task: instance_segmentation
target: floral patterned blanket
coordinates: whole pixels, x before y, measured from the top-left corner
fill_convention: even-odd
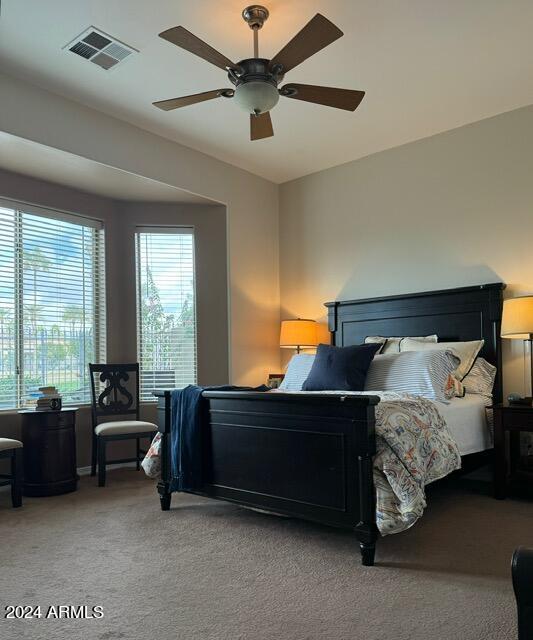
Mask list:
[[[434,402],[422,397],[390,392],[372,392],[382,400],[376,407],[376,440],[377,450],[373,465],[376,496],[376,522],[381,535],[396,533],[411,527],[422,515],[426,506],[425,486],[461,467],[461,460],[458,448]],[[157,434],[142,464],[144,471],[151,477],[158,477],[160,473],[160,434]],[[363,394],[358,392],[321,392],[334,395]]]
[[[373,465],[374,482],[376,491],[376,523],[381,534],[385,535],[400,532],[412,526],[422,515],[426,506],[425,486],[445,476],[461,467],[461,459],[458,447],[438,409],[436,403],[422,397],[383,392],[378,394],[382,400],[376,407],[376,439],[377,451]]]

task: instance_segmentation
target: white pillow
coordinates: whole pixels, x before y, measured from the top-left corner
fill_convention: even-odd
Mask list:
[[[448,342],[430,343],[410,338],[406,338],[401,341],[400,348],[401,352],[431,350],[446,350],[450,351],[459,358],[460,364],[453,373],[456,378],[461,381],[470,371],[479,352],[482,348],[484,344],[484,339],[480,340],[461,342]]]
[[[290,359],[285,376],[279,387],[280,390],[291,391],[301,391],[303,385],[309,374],[315,358],[315,354],[296,354]]]
[[[396,354],[379,355],[375,356],[369,368],[365,384],[365,391],[392,391],[422,396],[430,399],[444,401],[453,396],[453,389],[449,388],[448,379],[459,363],[459,359],[449,351],[437,350],[435,351],[413,351]]]
[[[485,360],[484,358],[478,357],[474,363],[470,371],[463,380],[463,384],[465,388],[466,393],[488,396],[492,395],[493,388],[497,370],[497,368]]]
[[[378,354],[398,353],[401,351],[400,344],[404,338],[400,337],[369,336],[368,336],[367,335],[364,342],[373,344],[377,343],[383,345]],[[433,343],[437,343],[438,339],[437,335],[427,335],[429,336],[414,337],[410,339]]]

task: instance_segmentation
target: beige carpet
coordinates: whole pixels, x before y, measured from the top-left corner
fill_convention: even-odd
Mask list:
[[[346,532],[250,512],[231,505],[186,495],[174,495],[172,511],[161,513],[153,483],[132,469],[109,472],[108,488],[98,489],[93,479],[84,477],[77,493],[50,498],[27,498],[21,510],[10,510],[7,493],[0,493],[0,603],[3,611],[7,604],[40,604],[44,610],[51,604],[103,605],[105,616],[102,620],[0,620],[1,640],[32,638],[91,640],[138,639],[149,640],[376,639],[500,640],[516,638],[515,615],[509,567],[512,550],[520,544],[533,545],[533,502],[514,500],[498,502],[469,488],[442,487],[433,491],[426,516],[410,531],[380,540],[375,568],[361,568],[355,537]]]

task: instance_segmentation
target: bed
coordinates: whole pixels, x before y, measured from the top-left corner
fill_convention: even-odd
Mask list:
[[[205,391],[206,413],[202,435],[202,484],[194,493],[284,515],[352,529],[359,543],[362,564],[373,565],[379,532],[376,522],[376,495],[373,472],[373,459],[376,454],[375,418],[380,396],[360,394],[272,393]],[[342,346],[361,344],[368,335],[400,336],[437,334],[440,341],[464,341],[484,339],[484,346],[479,355],[498,368],[492,398],[498,403],[502,396],[500,326],[504,284],[495,283],[455,289],[370,299],[326,303],[332,344]],[[490,445],[489,438],[480,434],[480,428],[461,429],[461,423],[480,424],[482,413],[481,401],[463,399],[464,405],[453,402],[444,409],[445,418],[455,430],[465,466],[472,467]],[[162,511],[169,510],[171,502],[170,444],[171,391],[155,391],[158,401],[158,426],[161,437],[161,478],[157,484]]]

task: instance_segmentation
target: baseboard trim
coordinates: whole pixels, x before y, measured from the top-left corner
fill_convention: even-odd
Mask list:
[[[107,464],[106,467],[106,471],[121,468],[131,468],[131,467],[135,468],[136,464],[135,462],[128,462],[130,463]],[[86,466],[82,467],[78,467],[77,472],[79,476],[83,476],[90,475],[91,470],[91,466]]]

